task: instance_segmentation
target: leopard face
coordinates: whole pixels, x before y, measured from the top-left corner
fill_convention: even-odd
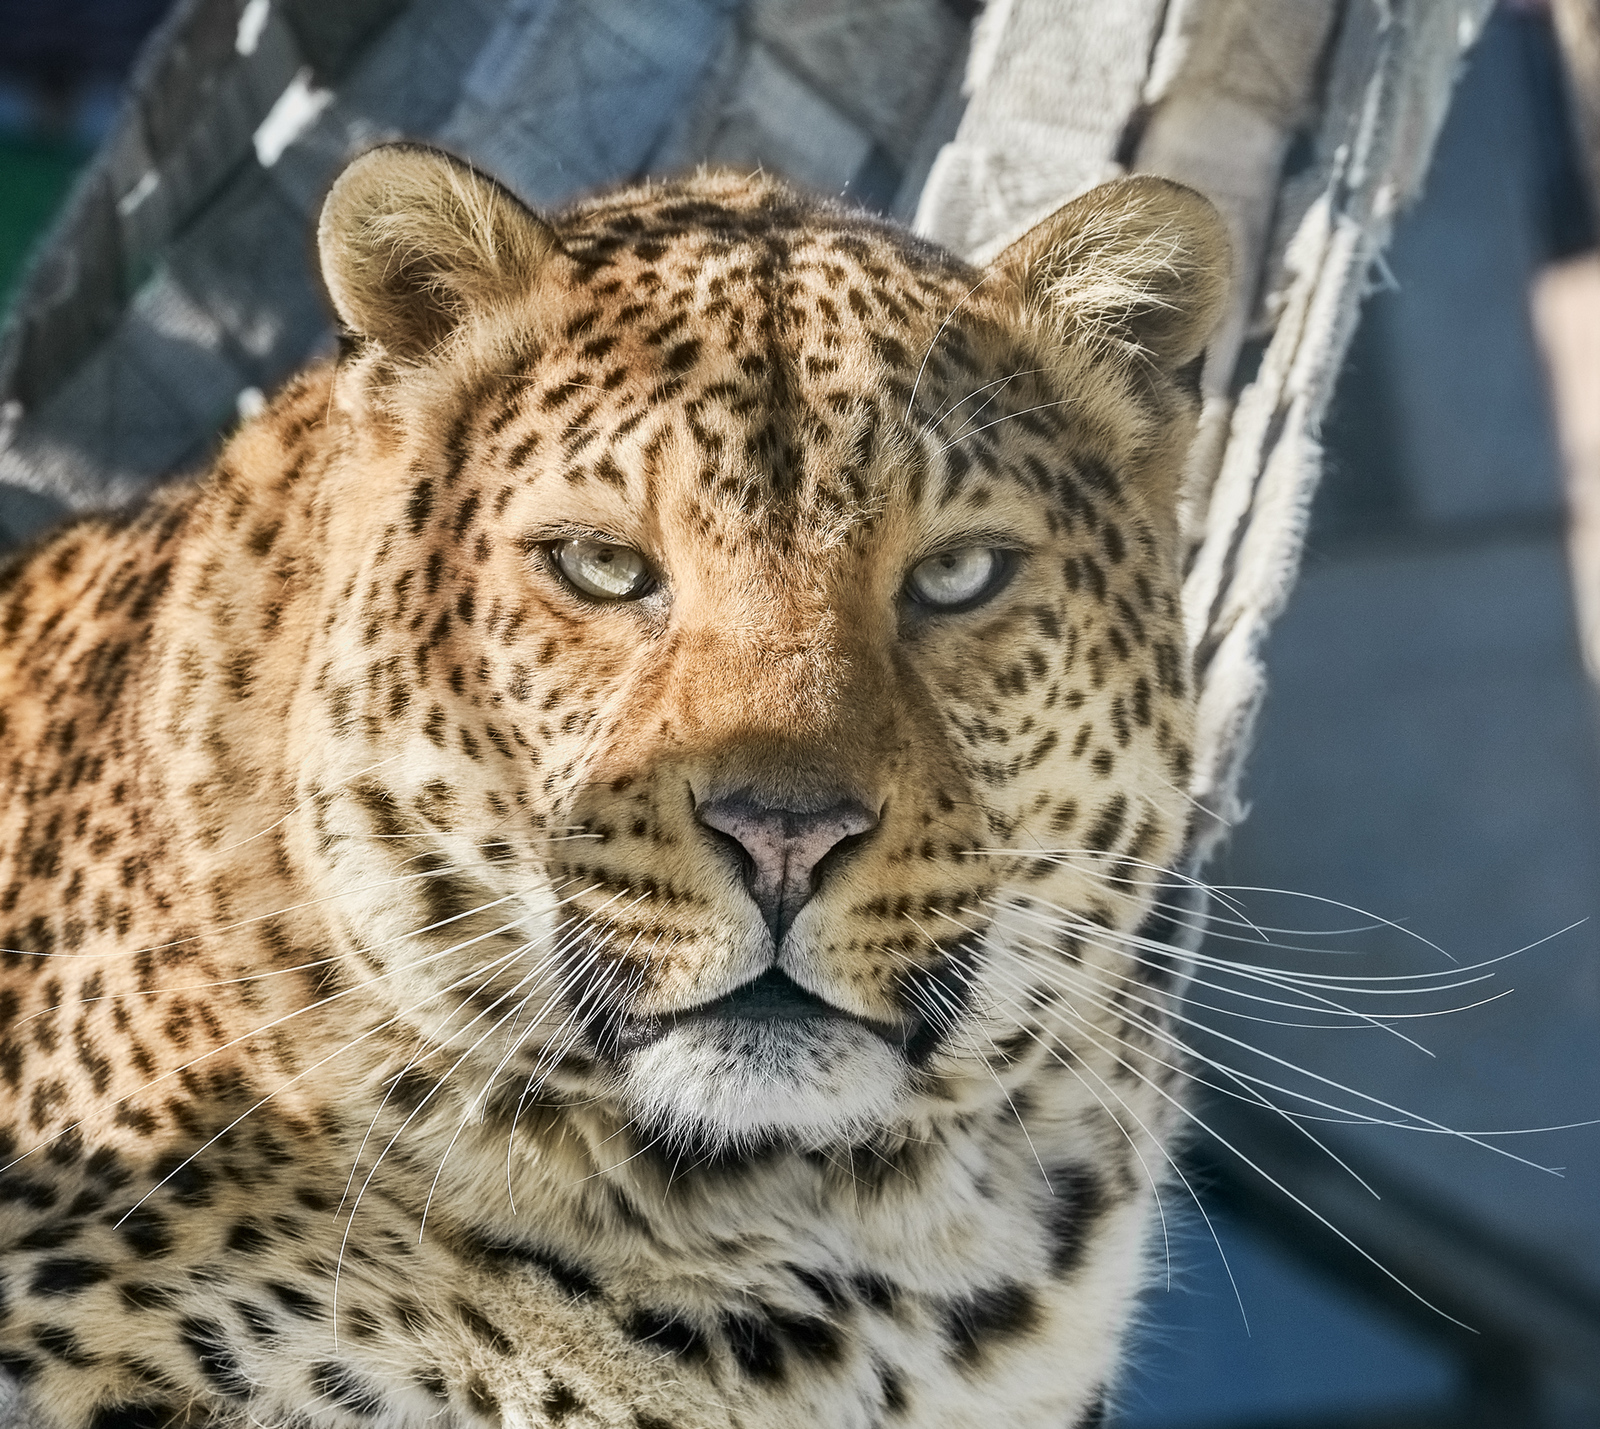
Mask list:
[[[951,1113],[1117,1016],[1106,990],[1137,974],[1115,934],[1135,928],[1183,835],[1191,715],[1176,591],[1175,491],[1195,404],[1187,376],[1221,300],[1226,248],[1210,206],[1174,184],[1135,179],[1086,195],[979,271],[864,216],[803,199],[773,181],[713,175],[598,199],[547,225],[483,177],[431,151],[390,147],[357,162],[330,195],[319,235],[328,290],[355,342],[328,395],[329,448],[304,509],[299,681],[287,701],[293,787],[285,853],[338,930],[336,965],[491,1102],[499,1087],[607,1104],[654,1137],[679,1146],[830,1145]]]

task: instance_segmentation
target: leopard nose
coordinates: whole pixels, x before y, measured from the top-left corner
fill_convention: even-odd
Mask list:
[[[742,853],[744,882],[776,941],[780,942],[802,907],[817,889],[831,855],[843,855],[876,827],[880,817],[855,799],[843,798],[815,810],[797,810],[769,804],[747,790],[698,804],[695,815],[704,826],[730,838]]]

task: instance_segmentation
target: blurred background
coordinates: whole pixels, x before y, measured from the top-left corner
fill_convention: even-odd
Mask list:
[[[1326,1138],[1377,1195],[1271,1114],[1214,1093],[1201,1098],[1182,1185],[1165,1196],[1170,1235],[1153,1277],[1115,1424],[1124,1429],[1535,1429],[1600,1427],[1600,1126],[1573,1126],[1600,1116],[1600,764],[1593,671],[1600,669],[1600,264],[1580,101],[1546,5],[1501,5],[1471,52],[1421,200],[1402,220],[1366,305],[1324,435],[1328,454],[1301,581],[1268,652],[1272,687],[1246,786],[1253,809],[1210,874],[1246,912],[1216,956],[1270,964],[1252,925],[1297,929],[1334,952],[1307,966],[1381,974],[1466,972],[1425,1008],[1498,1000],[1404,1026],[1425,1051],[1372,1026],[1331,1030],[1243,1021],[1195,996],[1201,1054],[1381,1120],[1428,1120],[1430,1130],[1373,1127],[1332,1112]],[[41,417],[103,403],[109,436],[148,476],[198,459],[211,432],[327,337],[303,277],[275,308],[253,309],[218,279],[220,253],[297,273],[307,251],[298,235],[322,169],[297,170],[256,114],[232,121],[219,56],[269,54],[277,10],[252,0],[215,36],[183,28],[141,80],[145,137],[159,127],[163,101],[192,118],[208,103],[189,186],[156,269],[124,253],[136,323],[89,322]],[[663,5],[650,32],[644,5],[618,2],[606,22],[634,48],[697,44],[727,67],[728,45],[693,29],[736,14],[746,58],[714,115],[673,121],[636,154],[550,161],[529,135],[500,135],[514,182],[537,202],[616,170],[669,167],[676,155],[754,156],[904,217],[961,108],[959,80],[976,3],[940,0],[905,7],[898,131],[850,81],[854,35],[830,4]],[[117,117],[136,53],[169,10],[163,0],[0,0],[0,289],[10,297],[92,153],[132,142]],[[343,140],[405,121],[405,104],[432,105],[471,148],[474,98],[513,81],[479,56],[497,6],[330,0],[283,8],[306,68],[287,62],[271,93],[300,88],[301,118],[351,108]],[[130,384],[139,354],[207,323],[212,359],[189,380]],[[0,483],[0,548],[24,539],[63,509],[54,498]],[[205,163],[240,122],[259,164]],[[109,199],[126,228],[152,194],[148,177]],[[81,355],[126,343],[120,389]],[[10,349],[38,371],[55,350],[13,327]],[[63,232],[76,244],[95,196],[81,194]],[[36,300],[59,254],[29,277]]]
[[[171,0],[0,0],[0,283],[8,292],[29,252],[61,202],[76,171],[110,131],[136,51],[167,8]]]

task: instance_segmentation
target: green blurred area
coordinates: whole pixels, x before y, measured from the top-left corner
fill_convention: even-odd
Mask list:
[[[36,245],[63,202],[74,179],[89,155],[79,146],[65,142],[8,138],[0,140],[0,309],[8,307],[16,285]]]

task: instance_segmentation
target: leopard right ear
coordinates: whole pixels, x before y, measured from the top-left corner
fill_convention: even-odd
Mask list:
[[[425,146],[396,143],[375,148],[355,159],[338,177],[323,204],[317,234],[321,273],[337,315],[350,332],[378,343],[393,356],[415,361],[436,349],[467,316],[524,294],[559,244],[553,230],[504,187],[453,156]]]
[[[1101,185],[1072,200],[1004,250],[988,270],[1063,340],[1117,359],[1147,363],[1169,373],[1193,361],[1222,317],[1230,292],[1232,260],[1227,225],[1214,205],[1197,191],[1163,178],[1138,174]]]

